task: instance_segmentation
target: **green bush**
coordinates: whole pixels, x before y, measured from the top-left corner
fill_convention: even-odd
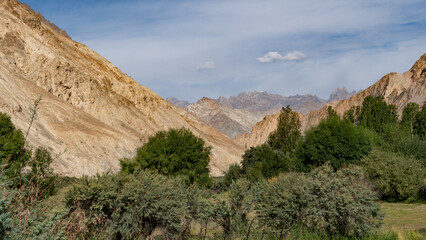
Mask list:
[[[138,149],[135,159],[124,159],[120,161],[123,172],[132,173],[138,168],[154,170],[161,174],[168,176],[182,176],[187,184],[197,183],[202,186],[211,186],[211,181],[208,166],[210,158],[211,147],[206,147],[203,139],[197,137],[189,130],[183,128],[181,129],[172,129],[168,131],[161,131],[149,138],[148,142]]]
[[[7,114],[0,113],[0,170],[5,171],[5,175],[12,180],[15,187],[22,185],[22,176],[21,171],[26,165],[31,156],[31,152],[27,150],[24,145],[25,142],[24,137],[21,131],[15,128],[10,118]]]
[[[382,195],[382,199],[397,200],[403,200],[414,196],[423,184],[423,180],[425,176],[425,170],[420,161],[410,157],[404,157],[394,153],[377,149],[372,151],[369,155],[362,160],[362,164],[363,168]]]
[[[229,166],[228,170],[225,174],[223,180],[223,186],[224,184],[225,188],[229,188],[233,181],[236,181],[242,177],[244,177],[243,176],[241,168],[239,164],[234,163]]]
[[[288,155],[279,150],[275,150],[266,143],[256,147],[252,147],[248,150],[247,150],[243,156],[243,159],[241,163],[242,167],[242,172],[250,181],[254,182],[264,178],[270,178],[279,174],[280,172],[287,171],[293,168],[292,158]]]
[[[336,172],[326,164],[314,170],[309,174],[294,173],[282,174],[266,186],[256,207],[258,214],[259,222],[265,225],[275,232],[278,238],[282,238],[292,230],[299,228],[318,233],[325,233],[330,236],[363,237],[369,235],[374,229],[378,227],[382,217],[380,213],[380,204],[377,196],[368,183],[361,169],[355,166],[340,169]]]
[[[345,120],[340,120],[339,116],[333,116],[321,121],[319,125],[306,132],[305,140],[300,146],[297,152],[298,157],[301,159],[303,164],[309,168],[322,165],[328,161],[332,167],[336,169],[342,166],[354,163],[358,163],[361,159],[371,151],[374,140],[372,139],[370,134],[362,128],[355,126],[350,122]]]
[[[184,214],[186,210],[186,203],[183,185],[180,181],[146,171],[142,171],[133,175],[111,174],[107,174],[91,179],[86,179],[80,184],[75,185],[66,195],[66,204],[71,214],[75,216],[81,216],[81,212],[85,218],[81,221],[76,221],[71,227],[77,233],[75,237],[86,238],[96,237],[117,239],[124,238],[129,239],[138,238],[141,236],[150,237],[155,229],[162,228],[165,235],[175,235],[181,232],[181,218]]]
[[[423,165],[426,166],[426,140],[422,140],[418,135],[411,135],[409,127],[402,125],[392,124],[388,124],[383,127],[383,131],[381,136],[385,144],[382,145],[383,148],[389,151],[396,152],[401,154],[405,156],[412,156],[418,160],[422,161]]]
[[[233,181],[230,187],[229,196],[220,198],[215,196],[211,212],[211,219],[222,228],[224,239],[231,239],[234,234],[241,237],[247,235],[248,230],[251,226],[248,222],[248,214],[252,212],[258,189],[257,186],[252,186],[250,182],[246,179],[239,179],[234,182]]]

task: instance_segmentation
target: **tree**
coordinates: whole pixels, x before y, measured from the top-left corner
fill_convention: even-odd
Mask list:
[[[360,124],[359,120],[360,121],[361,110],[361,106],[353,106],[343,114],[343,119],[348,121],[354,124],[354,125],[358,125]]]
[[[256,147],[252,147],[248,150],[247,150],[243,156],[243,159],[241,163],[242,167],[242,172],[250,181],[254,182],[259,180],[263,178],[269,178],[277,175],[281,172],[286,171],[292,169],[292,160],[290,156],[284,153],[279,150],[274,150],[270,145],[266,143]]]
[[[24,136],[20,130],[16,129],[8,115],[0,112],[0,170],[5,171],[5,175],[12,180],[15,187],[21,186],[22,182],[22,174],[21,169],[26,166],[27,162],[31,156],[31,152],[25,148],[25,141]]]
[[[297,152],[298,157],[301,159],[303,164],[309,168],[321,165],[330,161],[330,165],[336,169],[346,164],[357,163],[372,150],[372,139],[370,139],[369,135],[363,128],[357,127],[348,121],[342,120],[337,116],[332,116],[327,119],[322,120],[319,125],[306,132],[305,140],[300,146]]]
[[[288,105],[286,108],[283,107],[279,116],[277,129],[270,134],[267,142],[273,149],[278,150],[285,152],[292,152],[295,150],[297,143],[301,136],[300,127],[301,129],[301,122],[298,113],[292,111]]]
[[[37,148],[33,156],[29,162],[29,166],[31,169],[26,176],[30,185],[33,189],[33,194],[35,199],[40,199],[45,198],[54,194],[55,190],[55,182],[56,176],[53,172],[53,170],[50,166],[53,160],[49,152],[44,148]]]
[[[377,149],[372,151],[369,155],[362,160],[362,164],[363,168],[382,195],[383,200],[384,199],[404,200],[415,195],[422,185],[426,172],[420,161],[410,157],[403,157],[398,155],[398,154]]]
[[[419,109],[419,105],[416,103],[410,102],[404,107],[400,124],[410,129],[411,136],[413,139],[414,133],[414,126],[416,118],[417,113],[418,115]]]
[[[149,141],[137,150],[137,156],[133,159],[124,159],[120,161],[122,169],[122,171],[132,173],[137,169],[148,169],[157,171],[161,174],[169,176],[182,176],[187,184],[196,183],[203,186],[207,186],[211,185],[208,166],[210,158],[211,147],[206,147],[203,139],[197,137],[189,130],[183,128],[179,129],[171,129],[168,131],[161,131],[149,138]]]
[[[383,125],[391,123],[396,123],[398,118],[397,113],[397,109],[395,105],[388,105],[385,101],[383,96],[379,96],[375,97],[371,96],[367,96],[364,100],[362,106],[360,118],[360,121],[362,125],[372,129],[379,133],[383,132]]]
[[[235,163],[230,165],[227,172],[225,173],[223,181],[224,186],[227,188],[231,185],[233,181],[237,181],[239,179],[243,176],[241,168],[239,164]]]
[[[360,167],[354,166],[340,169],[336,173],[329,165],[324,165],[314,170],[309,174],[293,173],[280,174],[274,181],[266,185],[255,208],[258,214],[259,221],[276,233],[276,238],[281,239],[288,233],[298,227],[310,231],[320,233],[324,232],[331,236],[338,235],[355,238],[361,238],[369,234],[380,225],[382,218],[380,211],[380,204],[377,196],[368,182]]]
[[[413,126],[414,133],[420,136],[421,139],[426,140],[426,109],[425,105],[423,105],[420,111],[416,114],[415,119]]]

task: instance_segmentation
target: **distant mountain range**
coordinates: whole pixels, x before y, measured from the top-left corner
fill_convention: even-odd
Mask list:
[[[302,116],[302,132],[316,125],[324,118],[328,115],[327,109],[330,105],[337,113],[341,115],[353,106],[361,106],[364,98],[368,96],[383,96],[388,104],[395,104],[400,115],[407,103],[414,102],[422,106],[426,103],[426,54],[423,54],[420,59],[416,62],[410,70],[402,74],[393,72],[386,75],[370,87],[356,94],[345,100],[333,101],[320,109],[313,111],[306,115]],[[276,129],[277,125],[278,114],[275,114],[267,116],[260,122],[254,126],[250,134],[243,134],[237,137],[236,141],[240,143],[243,147],[248,148],[262,144],[266,141],[270,133]],[[343,91],[337,90],[333,95],[338,97]]]
[[[330,101],[345,99],[356,93],[355,91],[349,93],[347,89],[343,87],[341,88],[336,88],[331,94],[328,101],[311,94],[285,97],[278,94],[272,94],[265,92],[259,92],[255,91],[246,93],[245,92],[227,98],[222,96],[216,99],[213,99],[205,97],[192,104],[187,101],[172,97],[166,100],[194,114],[221,132],[232,138],[234,138],[244,133],[250,133],[253,126],[267,115],[279,112],[282,107],[290,106],[294,110],[304,115],[314,110],[319,109],[324,106]]]

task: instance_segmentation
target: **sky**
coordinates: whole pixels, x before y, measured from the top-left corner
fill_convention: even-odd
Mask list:
[[[84,44],[96,51],[138,82],[165,98],[174,97],[185,100],[196,101],[204,96],[213,98],[236,95],[242,92],[255,91],[265,91],[286,96],[300,94],[313,94],[326,99],[334,88],[343,86],[350,90],[364,89],[373,84],[389,72],[406,72],[426,51],[426,0],[322,0],[217,0],[213,1],[193,0],[75,0],[21,0],[63,29],[76,41]]]

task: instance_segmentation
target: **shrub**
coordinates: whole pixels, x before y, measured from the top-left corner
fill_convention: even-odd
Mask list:
[[[229,166],[228,170],[225,174],[223,180],[223,185],[227,188],[231,185],[233,181],[237,181],[239,179],[243,176],[241,168],[239,164],[235,163]]]
[[[305,140],[300,146],[297,153],[303,164],[310,168],[329,162],[332,167],[336,169],[346,164],[357,163],[366,155],[371,151],[373,142],[368,133],[360,127],[354,126],[351,122],[344,120],[340,120],[338,116],[333,116],[321,121],[319,125],[306,132]]]
[[[377,228],[382,218],[380,211],[380,204],[376,195],[366,180],[366,179],[360,167],[352,167],[344,168],[336,172],[327,164],[314,170],[309,174],[291,173],[279,175],[276,180],[267,185],[262,194],[259,203],[255,206],[258,213],[259,221],[267,226],[277,233],[278,238],[282,238],[286,234],[297,227],[319,233],[325,232],[330,236],[338,235],[350,237],[362,237],[371,233],[373,229]]]
[[[362,160],[363,168],[374,183],[382,195],[383,199],[403,200],[413,196],[417,193],[418,189],[422,186],[425,175],[425,170],[420,161],[410,157],[402,157],[395,153],[383,151],[384,150],[375,149],[367,156]]]
[[[5,171],[5,175],[13,181],[13,185],[17,187],[21,185],[22,176],[21,173],[22,168],[26,166],[27,162],[31,156],[31,152],[25,149],[24,143],[25,143],[24,137],[21,131],[15,128],[10,118],[7,114],[0,113],[0,170]]]
[[[141,236],[150,237],[155,229],[160,227],[164,229],[165,234],[176,234],[180,232],[181,217],[184,213],[186,208],[186,204],[183,186],[180,181],[146,171],[142,171],[134,175],[108,174],[91,179],[85,179],[83,183],[75,185],[73,189],[68,192],[66,196],[66,204],[70,212],[78,216],[81,211],[84,215],[83,226],[78,221],[74,223],[73,227],[77,237],[88,238],[96,235],[115,239],[124,238],[128,239],[137,238]]]
[[[183,128],[181,129],[172,129],[168,131],[161,131],[149,138],[148,142],[138,149],[136,157],[131,160],[127,159],[121,160],[122,171],[132,173],[136,168],[154,170],[161,174],[169,176],[182,176],[187,184],[197,183],[202,186],[211,186],[211,181],[208,166],[210,158],[211,147],[206,147],[203,139],[197,137],[189,130]]]
[[[249,181],[245,179],[238,179],[237,181],[233,182],[230,187],[229,196],[221,198],[215,197],[211,213],[211,219],[221,227],[223,231],[224,239],[232,239],[233,233],[243,237],[248,231],[247,229],[251,227],[248,223],[247,216],[252,210],[256,197],[257,187],[251,185]]]
[[[269,178],[277,175],[281,172],[290,170],[293,166],[291,157],[279,150],[275,150],[266,143],[256,147],[252,147],[248,150],[247,150],[243,156],[242,165],[242,172],[250,181],[254,182],[259,180],[263,178]]]
[[[33,194],[36,199],[40,199],[45,198],[54,194],[55,190],[55,182],[56,176],[53,172],[53,170],[50,166],[53,159],[48,151],[44,148],[39,148],[35,151],[34,155],[29,162],[29,166],[31,169],[27,175],[26,173],[26,177],[33,190]]]

